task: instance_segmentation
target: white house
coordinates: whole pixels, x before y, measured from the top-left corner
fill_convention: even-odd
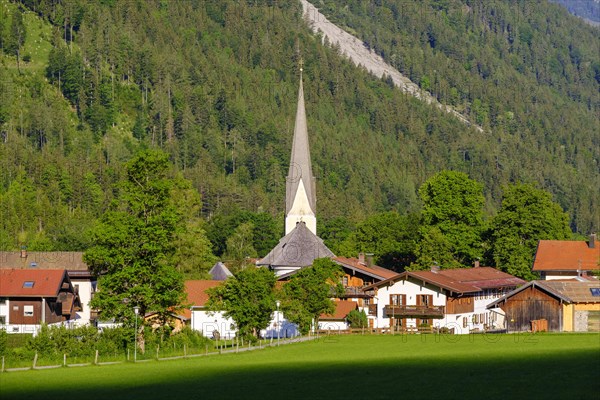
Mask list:
[[[350,328],[349,324],[346,319],[348,314],[353,310],[359,309],[356,301],[340,300],[335,302],[336,307],[334,313],[330,314],[322,314],[319,319],[318,326],[318,330],[333,331],[345,330]]]
[[[394,277],[365,288],[365,292],[373,295],[373,303],[369,307],[369,325],[373,328],[392,328],[398,331],[416,331],[420,329],[434,329],[460,334],[476,331],[490,331],[504,326],[503,315],[486,309],[487,305],[516,287],[525,283],[523,280],[489,267],[481,267],[441,270],[435,267],[430,271],[404,272]]]
[[[231,339],[235,337],[237,330],[233,319],[225,317],[223,312],[211,312],[206,307],[209,297],[206,291],[211,288],[221,285],[225,281],[209,280],[189,280],[184,283],[189,301],[192,307],[185,311],[185,316],[188,320],[192,329],[202,332],[204,336],[211,338]],[[261,331],[262,336],[268,338],[277,338],[294,337],[299,335],[296,325],[286,320],[282,312],[274,312],[270,323],[265,330]]]

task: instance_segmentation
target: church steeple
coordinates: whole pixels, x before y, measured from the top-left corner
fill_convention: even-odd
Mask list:
[[[307,127],[303,88],[302,69],[302,60],[300,63],[300,80],[297,109],[290,165],[288,175],[286,181],[286,235],[293,230],[298,222],[304,222],[309,230],[316,235],[316,194],[315,179],[312,172]]]

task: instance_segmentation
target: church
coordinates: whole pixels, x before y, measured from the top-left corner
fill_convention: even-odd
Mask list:
[[[300,269],[311,265],[315,259],[326,257],[336,257],[317,235],[316,204],[316,189],[315,178],[312,171],[304,97],[302,73],[301,67],[297,109],[289,170],[286,180],[286,190],[285,235],[273,249],[262,259],[258,261],[256,265],[268,267],[280,278],[291,275]]]

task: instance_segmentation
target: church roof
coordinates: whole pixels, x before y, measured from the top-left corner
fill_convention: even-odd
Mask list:
[[[280,240],[276,247],[261,260],[257,262],[257,265],[269,265],[273,267],[296,267],[300,268],[312,265],[313,261],[318,258],[331,257],[336,256],[325,245],[322,240],[309,230],[304,222],[299,222],[294,229]]]
[[[307,193],[308,200],[313,212],[316,210],[316,190],[313,172],[312,171],[305,109],[303,87],[303,81],[301,75],[300,80],[297,109],[291,157],[289,170],[286,182],[286,216],[292,208],[296,194],[301,180]]]
[[[212,280],[221,281],[223,281],[230,277],[234,276],[233,275],[225,265],[221,262],[217,262],[211,269],[209,272],[211,276]]]

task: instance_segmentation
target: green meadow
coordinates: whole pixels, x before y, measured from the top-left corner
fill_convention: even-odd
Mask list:
[[[263,399],[279,398],[292,399],[324,398],[329,399],[382,399],[386,398],[427,399],[495,399],[499,398],[588,399],[596,398],[600,392],[600,334],[554,334],[516,335],[472,335],[466,336],[422,335],[322,337],[318,340],[236,354],[215,355],[181,360],[110,365],[7,372],[0,374],[0,399],[52,399],[56,398],[121,399],[201,398],[206,399],[250,398]]]

